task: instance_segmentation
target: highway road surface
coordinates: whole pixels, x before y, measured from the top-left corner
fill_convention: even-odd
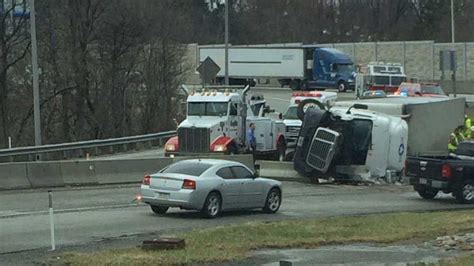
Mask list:
[[[212,220],[203,219],[197,212],[174,209],[164,216],[158,216],[152,213],[148,205],[132,202],[138,191],[138,185],[86,187],[78,188],[59,188],[52,191],[55,211],[56,243],[59,250],[64,250],[71,246],[83,246],[96,245],[98,249],[105,247],[104,240],[111,241],[127,238],[124,246],[134,246],[140,244],[138,236],[145,237],[150,234],[158,235],[174,233],[199,228],[230,224],[258,221],[272,221],[303,218],[390,212],[415,211],[425,211],[447,209],[473,208],[473,206],[456,204],[450,196],[445,195],[430,201],[421,199],[409,186],[383,185],[363,186],[335,185],[319,185],[296,182],[284,182],[283,203],[279,212],[272,215],[262,213],[258,210],[250,211],[225,213],[222,217]],[[46,250],[50,244],[50,229],[48,211],[48,192],[43,189],[28,190],[0,191],[0,264],[13,255],[9,253],[37,249]]]

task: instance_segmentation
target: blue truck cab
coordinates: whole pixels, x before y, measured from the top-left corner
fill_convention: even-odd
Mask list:
[[[308,88],[322,89],[331,88],[336,88],[339,92],[343,92],[348,89],[353,90],[355,87],[355,75],[354,64],[349,56],[336,49],[330,48],[315,48],[313,52],[313,59],[311,78],[308,79]]]
[[[349,56],[338,50],[333,48],[325,48],[315,47],[311,45],[303,46],[305,57],[305,71],[303,80],[298,78],[289,80],[285,79],[280,80],[280,85],[288,85],[294,90],[313,90],[336,89],[340,92],[344,92],[347,90],[355,90],[355,73],[354,64],[352,60]]]

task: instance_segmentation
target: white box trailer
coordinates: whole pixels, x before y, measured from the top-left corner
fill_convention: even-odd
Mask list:
[[[420,97],[388,97],[386,98],[381,98],[362,100],[336,102],[336,106],[350,107],[356,103],[367,105],[369,110],[401,117],[408,122],[408,141],[407,156],[434,155],[446,154],[449,134],[453,132],[456,127],[464,123],[465,102],[465,98],[442,98]]]
[[[233,78],[287,78],[302,79],[305,77],[304,52],[304,48],[296,48],[248,47],[241,47],[237,48],[233,47],[228,49],[229,76]],[[225,77],[225,50],[222,46],[210,47],[199,47],[199,59],[201,64],[208,56],[221,68],[216,77]]]

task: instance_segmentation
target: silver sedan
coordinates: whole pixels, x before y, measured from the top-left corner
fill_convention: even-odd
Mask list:
[[[199,210],[208,218],[214,218],[224,211],[229,210],[262,208],[264,212],[271,213],[277,212],[280,206],[282,198],[281,182],[274,180],[259,177],[243,164],[231,161],[212,159],[191,159],[177,162],[166,167],[157,173],[145,177],[141,186],[140,193],[141,201],[149,204],[154,213],[163,214],[171,207],[178,207],[182,209]]]

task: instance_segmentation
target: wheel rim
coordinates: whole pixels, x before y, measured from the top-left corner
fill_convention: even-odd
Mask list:
[[[219,202],[219,198],[218,200],[217,196],[211,196],[208,201],[208,211],[209,215],[214,216],[218,214],[220,205]]]
[[[271,211],[274,211],[278,209],[280,202],[280,196],[278,192],[274,191],[272,191],[269,196],[268,201],[268,206]]]
[[[468,201],[472,201],[474,198],[474,186],[470,184],[466,184],[463,189],[463,195],[464,199]]]
[[[344,83],[339,84],[339,88],[338,86],[339,90],[340,91],[344,91],[345,89]]]

